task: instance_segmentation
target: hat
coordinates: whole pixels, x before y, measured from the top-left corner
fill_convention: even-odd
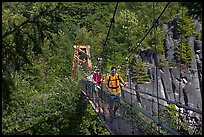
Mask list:
[[[113,69],[117,70],[118,69],[114,66],[110,69],[113,70]]]

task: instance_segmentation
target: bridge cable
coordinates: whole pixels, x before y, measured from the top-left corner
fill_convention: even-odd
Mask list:
[[[156,38],[155,28],[157,27],[158,23],[158,21],[161,16],[167,8],[169,6],[170,2],[167,3],[167,4],[156,20],[155,19],[155,15],[153,14],[154,18],[153,20],[153,24],[152,26],[140,42],[136,47],[136,48],[132,50],[131,54],[127,57],[126,56],[126,60],[124,61],[128,62],[127,61],[133,53],[141,44],[146,37],[150,32],[153,28],[154,30],[153,29],[154,33],[154,37]],[[156,78],[157,82],[156,80],[157,84],[156,82],[157,88],[157,101],[158,111],[157,109],[158,113],[158,117],[157,126],[160,126],[161,125],[160,121],[160,117],[159,110],[160,112],[159,107],[159,100],[158,95],[159,97],[158,92],[158,71],[157,62],[156,64]],[[154,2],[153,4],[153,13],[154,13],[155,8],[154,6]],[[132,93],[131,95],[131,108],[132,106]],[[156,43],[155,45],[155,52],[156,50]],[[154,86],[154,79],[153,81],[153,88]],[[130,85],[131,83],[131,77],[130,79]],[[132,114],[132,111],[131,112]]]
[[[130,105],[131,109],[130,107],[131,111],[131,117],[132,121],[134,121],[133,112],[133,105],[132,96],[133,94],[132,93],[133,91],[131,87],[132,86],[131,81],[132,77],[132,73],[130,76],[130,87],[131,101],[131,107]],[[127,27],[125,28],[127,28],[126,35],[126,39],[127,37],[126,41],[128,44],[129,32],[128,26],[129,28],[128,19],[128,14],[127,5],[127,1],[126,3],[126,8],[125,6],[126,10],[126,13],[125,11],[126,17],[126,23]],[[134,126],[133,124],[135,123],[131,122],[132,126],[131,124],[132,130],[132,134],[134,134],[134,128],[133,130]]]
[[[154,18],[153,20],[153,24],[152,26],[146,34],[141,41],[139,45],[137,45],[137,46],[133,51],[132,53],[131,51],[131,54],[127,57],[126,58],[125,62],[127,62],[127,60],[128,60],[135,50],[135,49],[139,47],[145,38],[150,32],[154,27],[154,36],[155,34],[155,27],[157,26],[158,22],[159,19],[166,9],[170,3],[170,1],[165,7],[157,19],[156,21],[155,19],[155,15],[153,14]],[[158,119],[157,126],[158,126],[160,125],[159,120],[160,119],[159,114],[159,103],[158,99],[159,101],[158,96],[158,79],[157,82],[157,96],[158,110]],[[133,114],[132,109],[132,104],[133,106],[132,101],[132,93],[131,95],[131,116],[133,119],[132,114]],[[131,86],[131,76],[133,75],[129,74],[131,75],[130,78],[130,89],[132,89]],[[157,76],[157,72],[158,74],[157,69],[157,64],[156,67],[156,78]],[[153,2],[153,12],[154,14],[155,7],[154,9],[154,4]],[[132,134],[133,132],[133,122],[132,124]],[[126,11],[126,18],[127,16],[127,9]],[[156,49],[156,44],[155,47]],[[153,84],[154,86],[154,81]]]
[[[154,116],[154,108],[153,110],[154,106],[154,97],[152,96],[152,116]],[[154,2],[152,3],[153,5],[153,18],[152,22],[154,22],[155,16]],[[155,88],[154,79],[155,81],[155,77],[154,75],[152,82],[153,80],[153,87],[152,94],[153,95]]]
[[[159,126],[161,125],[160,122],[160,110],[159,97],[158,99],[159,95],[159,91],[158,86],[159,88],[158,81],[158,63],[160,62],[156,61],[155,66],[155,70],[156,72],[155,77],[157,77],[153,80],[156,80],[156,87],[157,101],[157,115],[158,117],[157,126],[159,132]],[[156,49],[157,51],[157,45],[156,47],[157,43],[156,41],[157,37],[156,33],[157,27],[158,24],[156,24],[153,29],[153,37],[155,52],[154,51],[155,59],[155,60],[159,59],[157,58],[157,54]],[[155,15],[154,13],[155,9],[154,2],[153,3],[153,15],[155,20]],[[153,24],[155,23],[153,19]]]
[[[101,54],[103,54],[104,54],[105,50],[105,49],[107,46],[108,37],[110,33],[110,31],[112,27],[113,23],[114,25],[115,19],[114,20],[116,13],[118,5],[118,3],[117,1],[115,8],[113,16],[111,20],[109,28],[105,41],[102,46],[102,50]],[[104,66],[101,67],[101,73],[102,71]],[[101,64],[102,66],[103,64],[103,59]],[[103,55],[99,55],[101,56]]]
[[[182,13],[181,14],[182,18],[181,16],[182,20],[181,21],[182,25],[181,23],[182,27],[181,32],[181,36],[180,51],[180,58],[179,63],[180,73],[179,71],[180,76],[179,81],[179,104],[181,104],[181,86],[182,78],[181,80],[182,74],[181,73],[182,69],[181,65],[182,61],[182,48],[183,36],[182,38],[183,30],[183,6],[181,6],[181,11]],[[180,125],[181,127],[180,122],[181,110],[180,106],[179,108],[178,123],[178,131],[180,127],[181,129]]]
[[[158,25],[158,22],[161,16],[170,4],[172,2],[168,2],[164,9],[163,10],[155,21],[151,27],[145,35],[135,47],[131,50],[133,52],[129,53],[131,54],[127,56],[125,60],[126,60],[131,57],[131,56],[140,45],[141,47],[141,44],[144,40],[146,37],[155,26],[157,23]],[[122,66],[124,63],[126,62],[122,63]]]
[[[113,16],[111,20],[111,23],[105,40],[104,46],[106,46],[109,34],[113,24],[115,21],[114,16],[115,18],[116,11],[118,6],[118,2],[117,1],[115,8],[115,10]]]
[[[169,1],[163,10],[153,24],[146,34],[136,47],[133,49],[131,53],[128,57],[129,59],[130,57],[138,47],[139,47],[146,37],[155,26],[157,24],[158,24],[159,19],[164,12],[167,8],[169,6],[170,2]]]

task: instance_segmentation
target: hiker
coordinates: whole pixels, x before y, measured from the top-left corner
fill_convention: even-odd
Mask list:
[[[96,73],[93,74],[93,79],[95,83],[97,83],[98,86],[101,86],[102,78],[102,73],[101,75],[99,68],[98,70],[97,68]]]
[[[95,93],[95,96],[93,96],[93,99],[97,109],[99,105],[99,93],[101,93],[101,89],[102,75],[100,72],[101,71],[97,68],[94,69],[93,78],[93,88],[95,92],[92,93]]]
[[[96,73],[97,68],[95,67],[93,71],[91,72],[89,76],[87,76],[87,78],[90,82],[94,82],[94,79],[93,78]]]
[[[120,99],[119,97],[121,92],[120,83],[122,83],[125,87],[129,87],[128,86],[124,81],[121,76],[119,76],[116,72],[117,68],[116,67],[112,67],[111,70],[110,75],[106,76],[104,83],[106,86],[108,90],[108,92],[110,95],[110,113],[113,113],[115,115],[116,110],[118,109],[118,104],[119,106]]]
[[[87,76],[87,80],[93,82],[93,72],[91,72],[91,74]]]

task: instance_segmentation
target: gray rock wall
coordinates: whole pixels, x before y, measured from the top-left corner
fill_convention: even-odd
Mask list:
[[[196,36],[194,36],[187,38],[188,44],[190,46],[192,46],[193,51],[192,53],[193,57],[191,67],[179,67],[179,65],[176,61],[175,56],[176,49],[175,46],[180,44],[181,40],[179,34],[176,29],[178,26],[175,20],[173,20],[168,23],[168,25],[164,24],[163,27],[166,37],[164,46],[166,50],[165,52],[165,56],[167,60],[165,67],[159,67],[160,60],[162,55],[156,55],[150,50],[146,50],[142,49],[139,55],[145,63],[148,63],[154,66],[153,68],[147,68],[150,75],[151,81],[150,83],[143,84],[139,84],[135,87],[138,92],[148,92],[157,95],[157,88],[159,96],[164,98],[175,102],[179,102],[182,104],[202,111],[202,41],[198,40]],[[150,104],[152,100],[156,101],[158,99],[143,94],[139,94],[141,102],[142,107],[143,105],[149,112],[156,111],[157,107],[157,103]],[[202,30],[202,25],[201,27],[202,22],[195,21],[196,31],[195,29],[195,34]],[[167,101],[161,101],[161,99],[159,103],[165,106]],[[176,66],[170,66],[170,62],[175,62]],[[156,69],[157,67],[157,80],[156,77]]]

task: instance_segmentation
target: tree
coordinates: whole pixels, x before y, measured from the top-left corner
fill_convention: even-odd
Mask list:
[[[187,7],[188,11],[187,12],[188,15],[194,18],[197,18],[202,19],[202,2],[180,2],[181,6],[183,6]]]
[[[176,51],[176,60],[180,63],[189,67],[191,66],[192,60],[192,47],[189,45],[188,44],[186,39],[183,39],[182,42],[182,44],[177,46],[176,49],[177,53]]]
[[[133,80],[134,81],[138,84],[142,84],[146,82],[149,82],[149,75],[147,73],[145,67],[144,69],[144,65],[140,56],[134,63],[133,78],[132,76]]]

